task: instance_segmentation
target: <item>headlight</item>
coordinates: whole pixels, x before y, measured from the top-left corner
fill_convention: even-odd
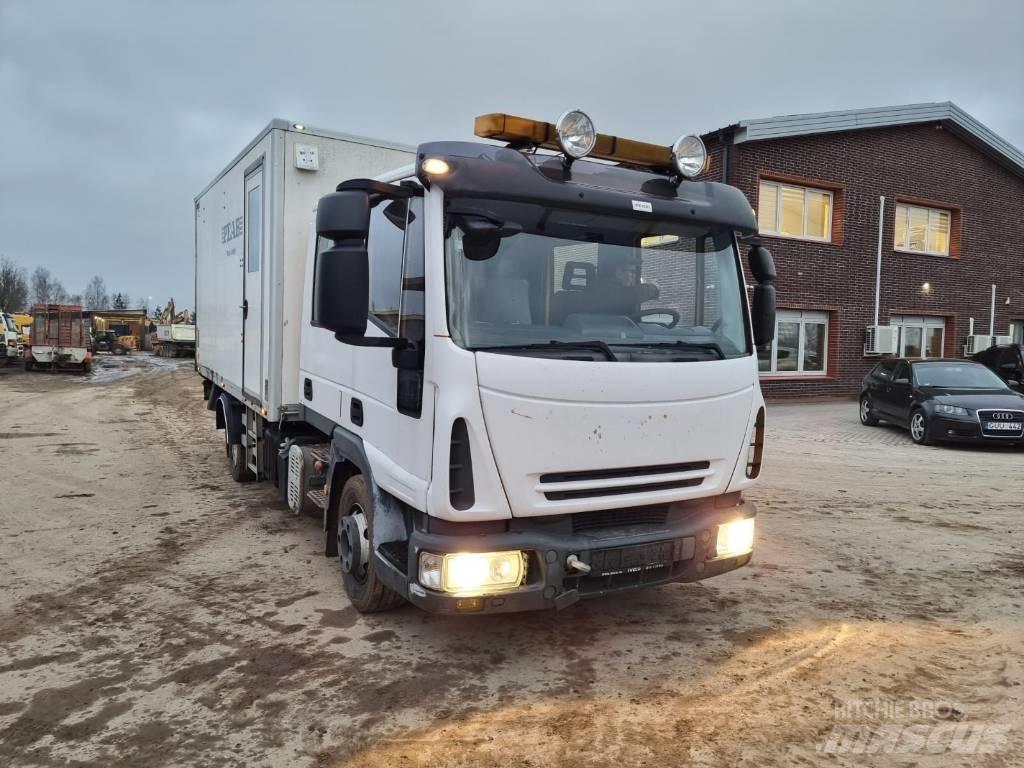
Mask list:
[[[462,594],[481,593],[515,588],[522,583],[526,568],[525,555],[521,550],[489,553],[468,553],[440,555],[428,552],[421,552],[419,558],[419,580],[421,585],[431,590]]]
[[[586,156],[592,151],[596,142],[596,133],[592,122],[588,115],[579,110],[571,110],[562,114],[556,124],[556,131],[559,144],[563,152],[573,159],[578,159]]]
[[[719,526],[716,545],[716,558],[726,558],[745,554],[752,551],[754,540],[754,518],[746,518]]]
[[[943,414],[961,416],[966,416],[970,415],[968,410],[962,407],[943,404],[936,405],[936,412]]]
[[[672,157],[676,168],[682,176],[688,179],[696,178],[705,168],[708,155],[703,141],[697,135],[686,135],[679,138],[672,147]]]

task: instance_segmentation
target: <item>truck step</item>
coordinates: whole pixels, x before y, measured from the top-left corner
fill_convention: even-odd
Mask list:
[[[326,494],[321,490],[311,490],[307,492],[307,498],[311,500],[317,507],[322,509],[326,508],[328,501]]]

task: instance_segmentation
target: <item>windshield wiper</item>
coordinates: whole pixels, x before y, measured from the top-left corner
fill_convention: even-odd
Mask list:
[[[657,342],[624,342],[615,346],[635,347],[652,349],[667,348],[685,348],[707,350],[715,352],[720,359],[726,359],[726,355],[719,344],[715,342],[693,342],[682,340],[673,340],[675,341]]]
[[[586,350],[602,352],[609,361],[617,361],[618,358],[606,342],[599,340],[569,341],[551,340],[547,342],[515,345],[504,345],[481,347],[473,347],[472,351],[502,352],[562,349],[569,350]]]

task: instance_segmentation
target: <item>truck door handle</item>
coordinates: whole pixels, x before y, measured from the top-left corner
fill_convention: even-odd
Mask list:
[[[248,309],[248,302],[246,298],[240,306],[243,315],[243,319],[247,319]]]

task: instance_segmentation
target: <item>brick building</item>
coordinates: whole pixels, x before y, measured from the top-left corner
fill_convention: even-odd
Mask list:
[[[973,317],[975,333],[989,334],[993,283],[996,287],[995,334],[1024,336],[1024,154],[951,103],[940,103],[770,118],[739,122],[704,136],[713,161],[707,177],[733,184],[744,191],[758,215],[762,241],[773,252],[779,276],[776,342],[760,354],[763,390],[771,397],[857,394],[862,377],[879,357],[865,354],[865,327],[874,325],[880,198],[885,198],[881,224],[881,263],[878,297],[878,324],[896,326],[897,354],[909,357],[962,356]]]

